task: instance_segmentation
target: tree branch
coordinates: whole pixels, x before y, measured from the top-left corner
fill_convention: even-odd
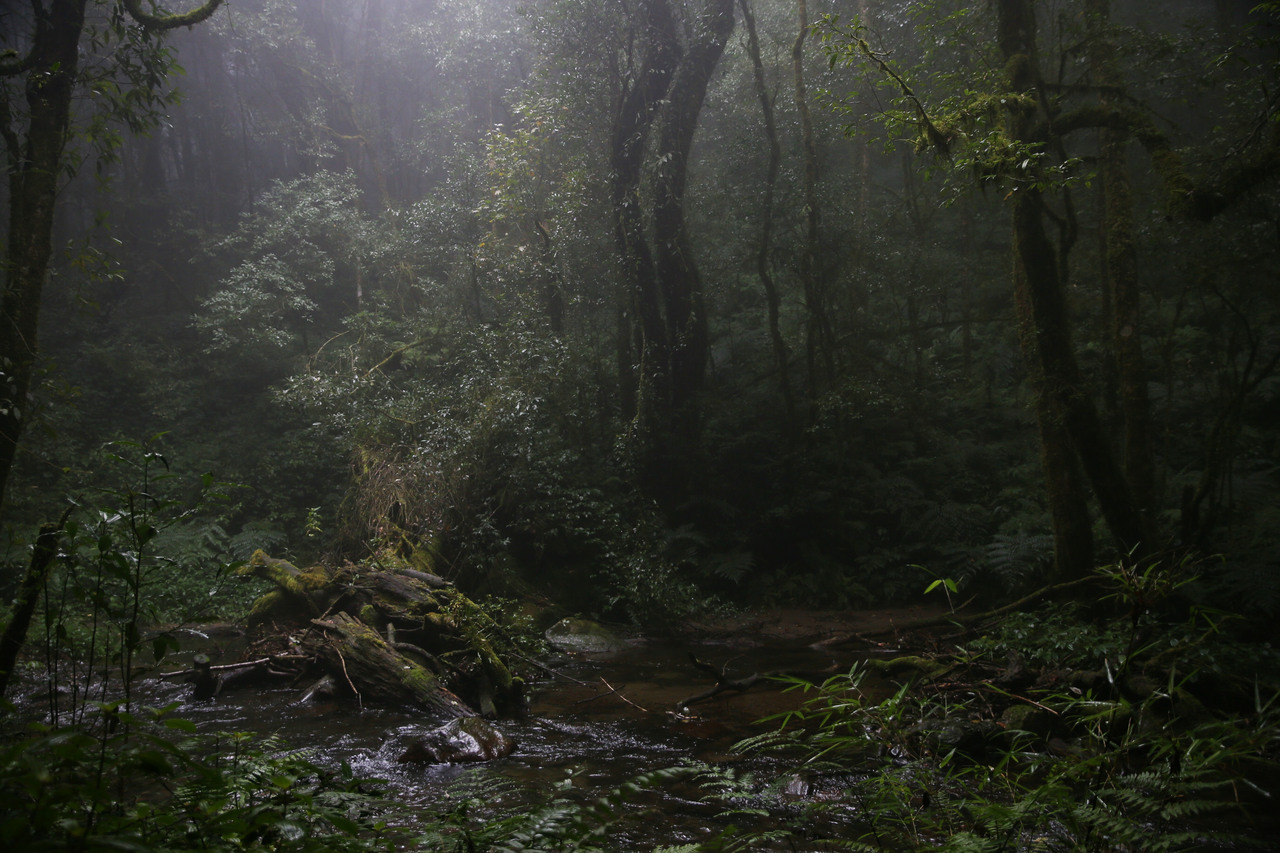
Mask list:
[[[135,21],[146,29],[156,31],[168,30],[183,26],[193,26],[209,18],[222,4],[224,0],[209,0],[197,8],[185,13],[162,13],[154,14],[143,11],[142,0],[122,0],[128,13]]]

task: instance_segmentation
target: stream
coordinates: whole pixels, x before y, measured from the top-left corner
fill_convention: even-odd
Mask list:
[[[493,791],[526,789],[538,792],[543,802],[553,790],[573,799],[592,800],[643,773],[701,761],[770,779],[790,769],[781,758],[761,755],[740,756],[731,747],[744,738],[777,728],[761,719],[798,708],[804,695],[763,682],[742,693],[726,692],[694,705],[684,714],[673,713],[677,703],[712,687],[711,678],[690,663],[689,654],[724,670],[730,679],[769,671],[819,671],[831,666],[844,673],[859,658],[853,653],[811,648],[801,642],[758,639],[745,643],[633,640],[614,653],[556,653],[543,662],[549,671],[530,686],[529,707],[523,718],[498,721],[498,727],[518,742],[511,757],[479,765],[430,765],[396,763],[408,740],[439,723],[401,711],[358,708],[346,702],[298,703],[299,688],[230,688],[212,701],[190,701],[190,686],[174,680],[148,680],[143,688],[147,704],[181,703],[175,713],[196,723],[202,731],[244,731],[283,737],[291,747],[314,750],[313,762],[335,767],[346,761],[357,775],[386,780],[396,801],[432,814],[451,809],[462,789]],[[725,821],[716,817],[721,807],[700,802],[701,790],[692,782],[677,781],[646,797],[642,819],[625,822],[625,849],[643,850],[705,838]],[[874,695],[883,685],[864,681],[863,688]],[[225,648],[208,650],[224,660],[232,659]]]

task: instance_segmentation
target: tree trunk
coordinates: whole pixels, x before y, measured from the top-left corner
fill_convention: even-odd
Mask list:
[[[733,0],[707,0],[705,9],[691,29],[699,36],[686,46],[663,103],[660,132],[656,152],[658,157],[653,218],[656,268],[665,321],[666,349],[670,362],[662,369],[669,378],[669,398],[659,401],[667,410],[658,416],[669,425],[656,437],[658,457],[654,460],[664,478],[675,470],[689,471],[688,461],[699,432],[698,397],[705,379],[709,342],[709,330],[702,284],[687,234],[684,210],[689,157],[708,85],[734,26]]]
[[[1104,199],[1103,238],[1104,270],[1110,305],[1112,350],[1122,428],[1122,465],[1140,512],[1149,524],[1155,504],[1155,484],[1146,362],[1143,351],[1140,294],[1131,187],[1127,162],[1128,132],[1106,126],[1101,129],[1100,173]],[[1095,83],[1100,87],[1102,107],[1121,108],[1115,99],[1122,81],[1117,70],[1109,30],[1110,0],[1089,0],[1085,7],[1089,16],[1091,65]]]
[[[21,582],[10,619],[0,639],[0,700],[4,697],[20,652],[23,645],[45,581],[57,556],[60,538],[71,511],[69,507],[58,522],[43,525],[35,543],[28,568]]]
[[[800,258],[800,274],[808,316],[806,344],[806,362],[809,375],[809,393],[811,400],[817,398],[819,386],[818,361],[823,365],[822,378],[829,383],[835,373],[832,345],[833,332],[827,312],[825,294],[818,263],[820,228],[820,209],[817,190],[819,168],[812,117],[807,98],[807,87],[804,71],[804,44],[810,27],[806,0],[797,0],[798,33],[792,47],[794,94],[800,120],[803,157],[803,193],[805,220],[805,236]]]
[[[390,556],[370,566],[348,564],[335,570],[316,565],[303,570],[258,551],[240,572],[271,580],[277,588],[256,602],[251,620],[263,624],[309,623],[326,630],[324,643],[303,642],[316,653],[337,684],[345,683],[363,700],[383,704],[410,704],[455,715],[474,714],[467,701],[487,716],[518,712],[522,701],[522,685],[493,646],[503,631],[477,605],[442,579],[408,567]]]
[[[616,245],[621,264],[624,293],[618,338],[623,417],[641,423],[642,401],[665,388],[665,378],[657,377],[662,387],[655,389],[641,387],[654,379],[654,365],[663,365],[667,360],[655,266],[646,235],[641,189],[644,154],[656,112],[680,57],[675,27],[664,0],[648,0],[644,6],[644,18],[636,37],[642,45],[639,58],[624,86],[613,122],[610,145],[611,197]]]
[[[46,21],[37,26],[25,91],[29,112],[27,137],[21,144],[11,131],[7,105],[3,117],[9,164],[9,234],[0,329],[0,458],[0,509],[4,504],[4,495],[29,410],[28,397],[38,351],[39,310],[50,261],[58,183],[69,130],[70,112],[79,65],[79,43],[84,26],[85,0],[54,0]]]
[[[1038,361],[1027,357],[1027,365],[1035,397],[1034,407],[1040,439],[1041,459],[1054,546],[1055,578],[1073,580],[1087,575],[1094,567],[1094,543],[1086,489],[1071,441],[1045,388],[1045,380]],[[1021,280],[1023,274],[1020,264],[1014,264],[1015,304],[1020,339],[1024,353],[1034,352],[1037,331],[1028,288]]]
[[[0,509],[3,509],[8,482],[29,411],[28,396],[38,353],[39,312],[52,253],[52,240],[59,181],[65,180],[70,132],[70,114],[79,76],[81,46],[88,0],[51,0],[48,5],[33,2],[31,45],[27,56],[15,57],[10,53],[0,56],[0,76],[24,75],[27,109],[25,138],[20,134],[6,100],[0,99],[0,134],[3,138],[8,178],[9,230],[3,265],[3,296],[0,300]],[[218,8],[223,0],[209,0],[190,12],[177,15],[146,13],[141,7],[141,0],[124,0],[128,15],[149,32],[200,23]]]
[[[1156,546],[1133,499],[1129,486],[1115,458],[1093,401],[1083,383],[1072,346],[1065,294],[1059,271],[1060,259],[1044,228],[1045,204],[1041,189],[1026,183],[1014,189],[1012,218],[1016,264],[1015,298],[1029,317],[1021,337],[1024,357],[1041,374],[1038,405],[1045,407],[1045,416],[1058,420],[1063,428],[1042,431],[1042,440],[1059,443],[1068,435],[1112,534],[1121,552],[1151,552]],[[1040,83],[1036,61],[1036,25],[1031,0],[999,0],[998,36],[1013,92],[1034,92]],[[1017,140],[1034,141],[1030,129],[1035,113],[1034,108],[1015,108],[1010,117],[1010,135]],[[1059,447],[1049,447],[1045,454],[1056,458],[1068,451]],[[1055,500],[1054,488],[1049,489],[1050,500]]]
[[[755,88],[761,107],[766,139],[769,146],[769,158],[765,182],[765,194],[762,204],[762,223],[756,259],[757,274],[765,291],[770,339],[778,372],[779,389],[784,401],[787,427],[789,431],[795,426],[795,406],[790,381],[789,352],[780,328],[780,294],[771,272],[771,250],[774,219],[773,210],[777,180],[781,159],[781,147],[776,128],[772,98],[768,92],[753,13],[748,0],[739,0],[747,32],[747,45],[753,68]]]
[[[684,488],[699,427],[697,401],[704,380],[708,351],[708,329],[701,282],[686,233],[684,207],[689,154],[708,85],[733,27],[733,0],[706,0],[695,20],[688,21],[689,41],[683,45],[667,0],[647,0],[643,7],[640,59],[621,95],[611,138],[612,195],[616,242],[631,296],[627,301],[639,336],[633,352],[639,358],[632,381],[636,401],[622,411],[634,411],[632,448],[643,489],[661,500],[673,499]],[[660,129],[654,152],[657,168],[654,184],[652,220],[645,219],[641,189],[647,142],[654,123],[660,116]],[[646,235],[651,224],[654,244],[651,250]],[[619,328],[619,345],[631,338]]]
[[[338,684],[346,684],[358,697],[362,705],[365,701],[382,706],[412,706],[451,717],[474,716],[475,712],[445,687],[435,674],[390,646],[372,627],[344,612],[339,612],[331,616],[314,620],[313,624],[325,631],[327,642],[319,645],[317,651],[322,662]]]

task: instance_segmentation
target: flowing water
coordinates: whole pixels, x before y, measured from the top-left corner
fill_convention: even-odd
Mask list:
[[[444,811],[463,780],[508,781],[546,797],[554,789],[571,798],[593,799],[643,773],[698,762],[766,775],[786,769],[777,759],[736,755],[732,748],[739,740],[775,727],[759,720],[798,707],[805,697],[762,681],[746,692],[725,692],[676,714],[677,704],[712,687],[711,675],[691,664],[690,654],[725,671],[729,678],[741,678],[754,672],[847,670],[856,657],[807,647],[802,642],[742,645],[633,641],[617,652],[554,655],[545,661],[544,679],[531,685],[529,707],[521,718],[496,723],[518,743],[512,756],[482,765],[425,765],[396,763],[407,740],[441,723],[402,711],[360,709],[346,702],[300,703],[298,687],[228,689],[211,701],[191,701],[190,686],[174,680],[147,681],[148,704],[181,703],[176,713],[195,722],[203,730],[247,731],[283,737],[291,746],[312,749],[316,763],[335,766],[347,761],[357,775],[388,780],[395,799],[429,814]],[[644,849],[690,841],[714,830],[719,808],[700,802],[701,792],[693,783],[674,782],[648,797],[646,816],[629,829],[628,848]]]

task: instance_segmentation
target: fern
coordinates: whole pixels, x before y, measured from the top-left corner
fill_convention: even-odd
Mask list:
[[[267,553],[275,553],[288,543],[288,534],[270,522],[253,521],[244,525],[241,530],[228,541],[226,550],[237,561],[248,561],[253,553],[260,549]]]

